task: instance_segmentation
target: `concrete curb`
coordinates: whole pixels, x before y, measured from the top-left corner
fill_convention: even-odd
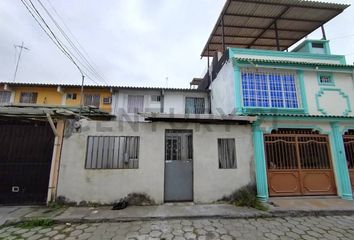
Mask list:
[[[52,218],[47,218],[53,220],[55,224],[77,223],[101,223],[106,222],[110,223],[117,222],[149,221],[162,221],[167,220],[192,219],[241,219],[264,218],[293,217],[323,216],[347,216],[354,215],[354,210],[270,210],[270,211],[262,213],[237,214],[233,215],[198,215],[163,216],[137,217],[124,217],[102,218],[89,218],[85,217],[79,218],[61,218],[59,216]],[[37,218],[24,217],[17,219],[8,219],[3,225],[11,225],[19,223],[28,220]],[[42,217],[36,217],[40,219]]]

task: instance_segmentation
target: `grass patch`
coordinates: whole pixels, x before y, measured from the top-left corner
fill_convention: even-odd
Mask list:
[[[29,219],[31,220],[26,220],[22,222],[17,224],[16,227],[22,228],[26,228],[43,227],[49,227],[53,225],[54,223],[55,222],[51,219]]]
[[[48,208],[55,210],[65,207],[65,205],[61,203],[55,202],[52,202],[48,203]]]
[[[248,207],[258,209],[256,210],[266,211],[269,209],[268,208],[262,204],[259,200],[256,195],[256,190],[255,186],[251,185],[247,185],[234,192],[229,196],[222,199],[228,201],[237,206],[244,207]]]

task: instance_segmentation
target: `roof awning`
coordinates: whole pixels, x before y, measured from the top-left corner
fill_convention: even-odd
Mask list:
[[[238,63],[243,63],[260,64],[264,64],[291,65],[299,65],[313,67],[331,67],[335,68],[344,69],[352,71],[354,69],[354,65],[337,64],[320,62],[308,61],[301,61],[293,60],[295,61],[287,60],[279,60],[267,59],[247,58],[236,57],[232,59]]]
[[[252,116],[244,116],[228,115],[220,116],[222,115],[204,114],[176,114],[170,113],[172,114],[166,113],[139,113],[139,115],[143,116],[146,120],[151,121],[174,122],[184,122],[207,123],[211,123],[215,124],[220,123],[224,124],[227,123],[241,123],[248,124],[256,121],[258,117]]]
[[[285,50],[339,14],[351,5],[299,0],[227,0],[223,9],[200,56],[213,56],[215,51],[223,52],[228,47],[247,48],[251,48],[271,50]]]
[[[6,104],[4,105],[0,105],[0,117],[8,117],[15,118],[13,117],[22,118],[47,118],[47,113],[54,117],[65,118],[70,118],[79,117],[80,107],[76,106],[63,106],[47,105],[25,104]],[[81,110],[82,117],[89,118],[87,119],[95,118],[106,119],[108,120],[114,117],[108,113],[95,108],[91,108],[86,106],[84,106]]]

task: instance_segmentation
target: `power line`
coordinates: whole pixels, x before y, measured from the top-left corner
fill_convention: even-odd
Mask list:
[[[81,63],[84,68],[86,68],[86,70],[90,72],[99,79],[100,79],[108,85],[104,78],[98,73],[84,55],[75,45],[70,38],[65,32],[62,28],[43,4],[40,0],[37,0],[41,6],[53,22],[60,32],[64,37],[69,44],[78,55],[84,63],[82,63],[76,56],[76,60]],[[72,53],[70,50],[69,52],[72,54]],[[87,65],[87,66],[85,65],[86,63]]]
[[[21,0],[21,1],[23,4],[25,6],[32,16],[40,26],[42,29],[46,34],[53,42],[64,54],[66,56],[67,56],[78,69],[81,73],[83,73],[81,69],[73,59],[70,55],[64,48],[61,44],[61,42],[57,39],[55,35],[46,23],[34,6],[31,1],[31,0],[30,1],[33,8],[30,7],[27,2],[24,1],[26,0]],[[34,15],[34,14],[38,14],[36,15],[41,18],[42,21],[50,33],[47,32],[47,31],[39,21]],[[33,11],[35,11],[35,13],[31,12]],[[32,11],[30,10],[32,9]]]
[[[81,115],[83,106],[83,102],[84,84],[85,74],[86,76],[89,74],[85,73],[84,75],[84,72],[78,65],[73,58],[68,52],[66,47],[64,43],[63,45],[60,40],[59,40],[51,29],[41,15],[34,5],[31,0],[29,0],[31,7],[25,0],[21,0],[22,4],[24,5],[31,15],[39,25],[46,34],[52,41],[63,53],[77,68],[81,74],[82,78],[81,87],[80,102],[79,119],[81,119]],[[45,26],[45,27],[41,24],[39,20],[35,17],[35,13],[37,15]],[[48,29],[48,33],[46,29]],[[93,79],[90,80],[94,81]]]
[[[51,40],[62,52],[71,62],[75,65],[82,75],[86,75],[92,82],[99,85],[99,83],[92,78],[89,74],[80,67],[78,63],[74,60],[75,56],[73,57],[71,52],[65,45],[65,44],[61,42],[47,23],[40,13],[31,0],[29,0],[30,4],[25,1],[27,0],[21,0],[21,1],[31,15],[39,25],[41,28]],[[80,64],[82,64],[81,61]]]
[[[75,36],[67,25],[64,20],[56,10],[50,0],[46,0],[46,1],[49,5],[58,18],[60,19],[64,26],[71,36],[75,41],[78,45],[79,47],[76,48],[77,47],[73,44],[73,47],[77,49],[79,50],[79,54],[82,55],[82,56],[89,65],[97,74],[103,81],[107,83],[104,78],[104,75],[101,74],[94,69],[95,65],[96,64],[92,63],[92,60],[89,55],[85,50],[78,40],[77,40]],[[69,37],[69,43],[72,43],[72,42]],[[52,18],[54,22],[55,23],[56,23],[55,19]],[[39,1],[44,8],[46,10],[42,3]],[[47,11],[50,17],[51,16],[49,12]],[[64,31],[63,35],[66,35]],[[82,54],[80,51],[80,50],[83,52]],[[92,65],[90,63],[91,61]],[[61,29],[60,26],[59,28]]]

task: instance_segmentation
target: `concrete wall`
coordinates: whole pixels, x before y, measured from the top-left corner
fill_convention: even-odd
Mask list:
[[[133,192],[144,192],[149,195],[158,203],[162,203],[164,199],[164,141],[166,129],[193,129],[193,141],[194,201],[206,203],[215,201],[250,182],[254,182],[253,156],[251,126],[247,125],[228,125],[229,129],[224,125],[185,123],[144,123],[110,122],[84,121],[81,133],[74,133],[64,138],[62,153],[57,196],[65,196],[68,200],[77,202],[86,201],[105,203],[111,203]],[[85,169],[86,141],[88,136],[140,136],[139,169],[89,170]],[[235,138],[237,159],[237,169],[218,169],[217,138],[226,138]]]
[[[354,101],[354,82],[352,78],[352,74],[346,73],[333,73],[334,86],[329,86],[319,85],[317,78],[317,72],[313,71],[304,71],[304,79],[306,91],[307,101],[309,113],[312,115],[330,115],[343,116],[347,110],[351,110],[347,115],[354,116],[352,105]]]
[[[41,86],[11,86],[10,84],[10,89],[12,93],[11,101],[9,102],[16,104],[20,103],[20,99],[21,93],[26,92],[34,92],[38,93],[37,100],[36,104],[43,105],[55,105],[76,106],[80,106],[81,91],[81,87],[61,87],[63,91],[58,91],[57,86],[39,87]],[[111,112],[111,104],[109,103],[107,104],[103,103],[103,98],[110,98],[112,95],[109,88],[102,88],[84,87],[84,94],[96,94],[100,95],[100,108],[102,111]],[[67,93],[76,93],[78,97],[74,100],[65,98]],[[0,91],[4,89],[4,85],[0,85]]]
[[[161,112],[161,102],[159,102],[151,101],[151,96],[154,95],[161,95],[161,92],[158,90],[149,90],[123,89],[113,93],[112,100],[112,114],[117,116],[120,119],[124,118],[126,120],[130,120],[128,119],[143,121],[144,119],[133,113],[128,113],[128,96],[131,95],[143,95],[144,97],[144,112]]]
[[[207,92],[180,91],[163,90],[163,99],[161,102],[157,102],[151,101],[151,95],[161,95],[161,90],[147,90],[141,89],[137,90],[131,89],[126,89],[124,90],[119,90],[113,94],[113,103],[112,114],[118,116],[118,119],[126,120],[126,116],[125,118],[122,117],[123,113],[131,119],[136,120],[143,121],[143,118],[136,117],[136,114],[131,114],[127,113],[128,101],[128,95],[144,95],[144,112],[161,112],[161,104],[163,104],[163,113],[168,113],[185,114],[185,101],[186,97],[197,97],[205,99],[205,110],[207,114],[209,110],[209,100]]]
[[[235,112],[235,90],[234,69],[231,60],[224,65],[214,81],[210,84],[211,105],[211,109],[213,114],[219,114],[223,113],[228,114]]]
[[[164,112],[167,113],[173,112],[177,114],[184,114],[185,112],[185,107],[186,97],[193,97],[204,98],[205,100],[205,113],[209,113],[209,102],[208,93],[206,92],[195,92],[169,91],[165,91],[164,96]]]

